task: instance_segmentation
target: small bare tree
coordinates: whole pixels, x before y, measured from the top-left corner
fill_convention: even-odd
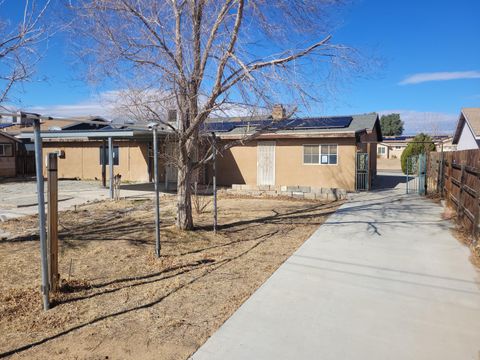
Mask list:
[[[76,21],[75,34],[85,33],[80,48],[92,73],[106,75],[129,93],[129,109],[136,117],[161,122],[171,127],[178,148],[176,163],[178,171],[177,226],[182,229],[192,229],[191,181],[194,170],[210,160],[211,150],[201,157],[197,157],[203,125],[210,115],[231,104],[238,104],[256,108],[269,108],[276,102],[288,102],[292,107],[318,99],[319,83],[330,74],[325,67],[342,61],[349,62],[348,49],[331,43],[331,26],[327,15],[339,5],[340,0],[88,0],[71,4]],[[178,126],[167,123],[164,114],[165,103],[173,103],[178,113]],[[239,142],[252,139],[251,134]],[[231,143],[222,149],[235,145]]]
[[[30,0],[20,1],[23,5],[21,14],[15,14],[6,10],[7,6],[5,1],[0,0],[0,107],[11,99],[8,97],[15,85],[30,80],[34,72],[34,68],[41,56],[40,44],[46,40],[50,34],[45,21],[46,12],[50,5],[50,0],[40,1]]]

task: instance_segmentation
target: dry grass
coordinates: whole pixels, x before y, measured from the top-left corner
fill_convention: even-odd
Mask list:
[[[151,201],[133,201],[105,202],[83,206],[74,211],[60,213],[60,240],[61,246],[59,267],[62,279],[62,289],[51,298],[55,306],[48,312],[41,311],[39,253],[36,216],[1,223],[3,229],[15,235],[15,238],[0,242],[0,269],[2,276],[0,283],[0,357],[24,358],[127,359],[185,359],[195,351],[270,275],[291,254],[300,246],[339,204],[276,199],[233,198],[222,196],[219,201],[219,232],[215,237],[211,230],[211,208],[196,216],[197,230],[192,232],[180,232],[174,228],[174,203],[171,197],[162,200],[162,257],[158,260],[154,255],[154,229],[152,205]]]
[[[470,259],[471,262],[480,269],[480,242],[475,242],[470,232],[456,223],[455,227],[452,231],[456,239],[469,248],[471,252]]]

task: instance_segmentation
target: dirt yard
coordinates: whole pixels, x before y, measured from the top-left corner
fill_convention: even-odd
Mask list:
[[[154,257],[154,214],[151,200],[107,202],[85,205],[60,214],[60,273],[63,280],[62,290],[53,297],[54,307],[47,312],[42,311],[40,295],[40,261],[36,217],[32,216],[0,223],[0,227],[14,236],[0,242],[0,334],[0,358],[27,359],[186,359],[282,264],[340,204],[281,199],[232,198],[224,196],[219,199],[219,231],[215,237],[211,230],[211,204],[206,212],[195,216],[198,231],[181,233],[174,228],[174,197],[161,198],[162,258]]]

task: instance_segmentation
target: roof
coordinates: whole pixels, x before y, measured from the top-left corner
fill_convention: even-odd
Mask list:
[[[353,136],[361,131],[371,132],[376,129],[378,141],[382,139],[377,113],[370,113],[368,114],[337,116],[314,117],[306,118],[295,118],[278,120],[274,120],[270,117],[266,118],[224,118],[210,119],[205,125],[203,130],[215,132],[218,136],[226,138],[240,136],[253,133],[260,130],[271,136],[278,135],[292,135],[297,136],[301,135],[310,136],[315,135],[322,136],[335,136],[333,135]]]
[[[467,124],[471,130],[476,139],[480,139],[480,108],[462,108],[457,125],[455,133],[453,140],[453,144],[458,144],[459,139],[463,129],[464,125]]]
[[[2,137],[2,136],[14,141],[17,142],[21,143],[21,140],[20,140],[13,136],[3,131],[1,132],[0,133],[0,137]]]
[[[73,122],[70,120],[65,120],[53,119],[41,122],[40,127],[41,132],[51,131],[76,130],[84,130],[101,128],[106,125],[94,125],[86,123],[77,122]],[[6,128],[5,131],[11,134],[16,134],[29,133],[33,132],[33,125],[13,125]]]

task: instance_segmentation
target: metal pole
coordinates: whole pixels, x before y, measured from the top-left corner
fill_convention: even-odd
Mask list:
[[[443,143],[442,141],[441,152],[441,159],[440,176],[440,180],[439,184],[440,188],[440,193],[442,200],[444,197],[444,163],[445,165],[444,152]]]
[[[216,138],[215,133],[212,133],[213,141],[213,148],[212,152],[213,162],[213,198],[214,216],[213,229],[215,235],[217,231],[217,196],[216,175]]]
[[[106,141],[107,140],[103,139],[102,144],[102,150],[101,154],[102,160],[101,158],[102,164],[102,185],[105,189],[106,187],[106,146]]]
[[[407,156],[406,163],[406,194],[410,193],[409,192],[409,164],[410,162],[408,157]]]
[[[158,149],[157,130],[156,126],[152,128],[153,138],[154,175],[155,200],[155,224],[156,246],[156,256],[160,257],[161,244],[160,243],[160,213],[159,192],[159,188],[158,165]]]
[[[40,248],[41,256],[41,276],[42,282],[41,291],[43,298],[44,311],[50,309],[49,296],[48,273],[48,267],[45,224],[45,211],[44,190],[43,167],[42,142],[40,132],[40,120],[36,119],[34,121],[34,134],[35,156],[36,169],[37,191],[38,203],[39,225]]]
[[[58,168],[57,153],[49,153],[47,167],[48,171],[47,175],[48,183],[47,181],[48,189],[48,230],[47,234],[49,259],[49,283],[51,291],[57,291],[59,287],[58,260],[58,179],[57,170]]]
[[[114,183],[113,185],[114,179],[114,169],[113,148],[113,141],[112,137],[109,137],[108,140],[109,161],[109,171],[110,175],[109,182],[109,187],[110,199],[114,199]]]

